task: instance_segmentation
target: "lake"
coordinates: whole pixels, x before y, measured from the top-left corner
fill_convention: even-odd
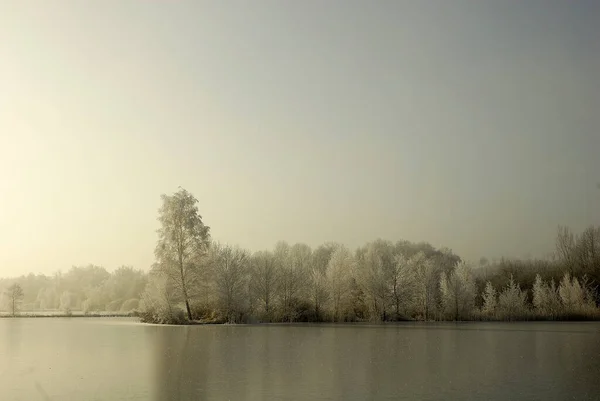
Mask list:
[[[128,318],[0,318],[0,400],[86,400],[468,400],[600,400],[600,323],[411,323],[388,325],[305,325],[163,326],[145,325]]]

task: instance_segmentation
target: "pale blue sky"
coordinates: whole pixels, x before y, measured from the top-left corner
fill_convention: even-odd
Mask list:
[[[152,263],[161,193],[172,193],[181,185],[196,195],[205,223],[211,226],[214,238],[256,250],[272,247],[278,239],[315,245],[332,239],[355,247],[375,238],[425,240],[436,246],[448,246],[463,257],[542,256],[552,251],[557,224],[567,224],[577,231],[600,220],[600,79],[600,3],[595,1],[215,1],[211,2],[123,1],[68,1],[34,2],[0,0],[0,275],[53,271],[91,262],[112,269],[123,263],[146,269]]]

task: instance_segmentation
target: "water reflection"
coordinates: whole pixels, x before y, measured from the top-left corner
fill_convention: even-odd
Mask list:
[[[597,400],[600,393],[600,324],[510,324],[434,325],[432,329],[425,325],[386,325],[382,326],[314,325],[199,326],[183,327],[154,326],[99,319],[0,319],[0,400],[70,399],[111,400],[151,399],[158,400],[294,400],[321,399],[350,401],[395,399],[402,400],[523,400],[528,399],[561,400]]]
[[[193,327],[153,327],[152,335],[154,340],[152,346],[155,355],[154,400],[185,400],[189,399],[202,400],[206,399],[205,394],[207,389],[208,373],[208,367],[211,363],[210,358],[211,336],[204,332]]]
[[[315,399],[356,400],[389,398],[434,400],[523,399],[538,398],[540,393],[552,389],[549,399],[560,394],[567,396],[576,391],[583,394],[591,394],[587,387],[600,389],[584,368],[600,372],[600,366],[587,363],[581,357],[584,348],[598,356],[599,347],[592,330],[533,330],[529,327],[495,331],[486,326],[479,330],[449,325],[431,330],[424,326],[408,326],[365,327],[334,325],[313,326],[307,325],[273,325],[269,326],[219,326],[156,328],[156,355],[155,400],[272,399]],[[580,388],[576,389],[563,379],[564,365],[571,370],[567,378],[577,374]],[[564,341],[578,333],[581,341]]]

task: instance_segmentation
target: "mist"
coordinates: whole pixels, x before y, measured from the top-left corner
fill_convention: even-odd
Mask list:
[[[184,186],[198,197],[202,215],[218,240],[253,250],[267,249],[280,240],[316,245],[335,240],[353,249],[375,238],[403,239],[448,247],[465,259],[548,256],[553,250],[557,225],[567,225],[577,233],[600,220],[599,159],[600,30],[597,25],[598,5],[594,2],[515,2],[489,3],[393,2],[368,6],[361,2],[228,4],[201,2],[173,4],[104,2],[91,5],[56,0],[52,5],[6,2],[0,5],[0,86],[0,245],[0,275],[13,277],[31,272],[49,275],[74,265],[131,266],[147,271],[153,262],[158,196]]]

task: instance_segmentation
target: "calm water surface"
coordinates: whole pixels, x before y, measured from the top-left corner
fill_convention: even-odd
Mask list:
[[[0,319],[0,400],[111,400],[478,400],[600,400],[600,323],[494,323],[366,325],[284,325],[171,327],[143,325],[129,319],[79,318],[68,319],[52,318]]]

